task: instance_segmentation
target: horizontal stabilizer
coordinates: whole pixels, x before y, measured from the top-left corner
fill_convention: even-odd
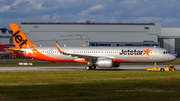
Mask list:
[[[11,48],[6,49],[6,51],[15,52],[21,52],[20,48],[13,47]]]

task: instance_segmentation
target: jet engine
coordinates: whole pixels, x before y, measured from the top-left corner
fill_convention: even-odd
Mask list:
[[[119,67],[120,63],[113,63],[113,60],[111,59],[100,59],[102,60],[98,60],[96,64],[97,64],[98,67],[103,68],[101,67],[105,68],[118,67]]]

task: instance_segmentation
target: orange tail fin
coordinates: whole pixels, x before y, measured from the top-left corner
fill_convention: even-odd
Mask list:
[[[16,48],[25,48],[29,47],[30,48],[34,48],[34,46],[25,35],[16,24],[9,24],[10,26],[11,31],[12,29],[12,34],[13,38]]]

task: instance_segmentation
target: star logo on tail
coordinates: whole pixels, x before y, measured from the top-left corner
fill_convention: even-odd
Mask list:
[[[36,48],[30,48],[28,44],[26,49],[21,49],[24,50],[25,55],[28,56],[30,54],[28,53],[34,54],[34,49]]]
[[[142,56],[146,55],[145,54],[149,56],[149,53],[152,51],[148,49],[142,51],[144,52]]]

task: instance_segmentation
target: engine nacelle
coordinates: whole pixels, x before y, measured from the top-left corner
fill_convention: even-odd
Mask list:
[[[119,67],[119,64],[121,63],[113,63],[113,60],[111,59],[101,59],[103,60],[98,60],[97,65],[99,66],[97,67],[103,68],[101,67],[105,68],[118,67]]]

